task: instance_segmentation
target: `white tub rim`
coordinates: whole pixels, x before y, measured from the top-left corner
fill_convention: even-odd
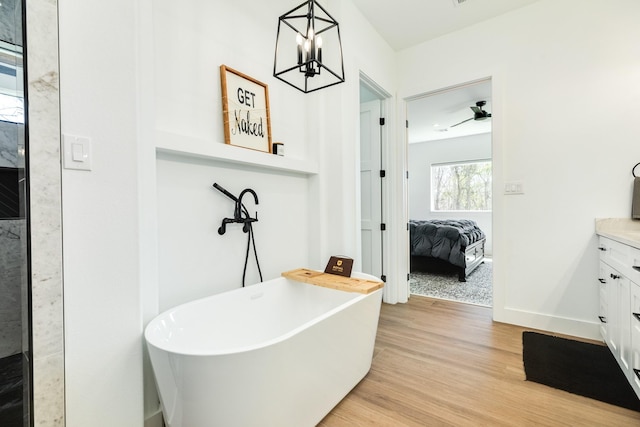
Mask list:
[[[312,326],[356,303],[365,298],[372,297],[382,293],[382,288],[368,294],[364,294],[357,292],[350,292],[353,297],[334,308],[325,312],[298,326],[276,337],[258,342],[254,344],[231,347],[220,350],[187,350],[179,351],[173,347],[163,346],[159,340],[152,336],[153,332],[152,330],[163,318],[170,317],[172,313],[177,311],[197,302],[202,302],[223,295],[242,292],[266,282],[282,279],[283,280],[292,281],[283,277],[278,277],[273,279],[243,288],[234,289],[198,299],[181,304],[166,310],[154,317],[147,325],[144,332],[145,341],[148,345],[166,353],[184,356],[192,356],[196,357],[236,355],[236,354],[249,352],[272,346],[285,341]],[[362,273],[354,273],[354,277],[358,277],[377,280],[375,277]],[[296,282],[297,285],[304,286],[316,286],[316,285],[299,282]],[[347,292],[340,290],[326,288],[333,292]]]

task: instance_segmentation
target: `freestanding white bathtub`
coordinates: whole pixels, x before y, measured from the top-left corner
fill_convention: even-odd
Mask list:
[[[147,325],[145,335],[166,422],[169,427],[259,426],[296,427],[314,426],[366,375],[371,365],[382,296],[382,288],[370,294],[351,293],[293,281],[283,277],[187,303],[162,313]],[[354,273],[354,277],[376,280],[373,276]]]

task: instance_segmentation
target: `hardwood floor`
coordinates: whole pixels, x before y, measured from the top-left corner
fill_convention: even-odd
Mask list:
[[[522,332],[525,328],[493,322],[489,308],[416,296],[412,296],[408,304],[383,304],[372,368],[367,375],[319,425],[323,427],[370,426],[640,426],[640,413],[526,381],[522,361]]]

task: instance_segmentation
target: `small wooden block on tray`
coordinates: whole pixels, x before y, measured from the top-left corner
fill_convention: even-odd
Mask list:
[[[375,281],[350,277],[345,277],[303,268],[282,272],[282,276],[295,281],[317,285],[343,291],[352,292],[357,292],[367,294],[383,287],[383,283],[379,281]]]

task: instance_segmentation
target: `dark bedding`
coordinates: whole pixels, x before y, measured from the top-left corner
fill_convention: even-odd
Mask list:
[[[475,221],[471,220],[410,220],[410,230],[411,256],[423,256],[435,258],[443,260],[460,267],[465,267],[465,257],[464,250],[469,245],[485,238],[485,234],[477,225]]]

